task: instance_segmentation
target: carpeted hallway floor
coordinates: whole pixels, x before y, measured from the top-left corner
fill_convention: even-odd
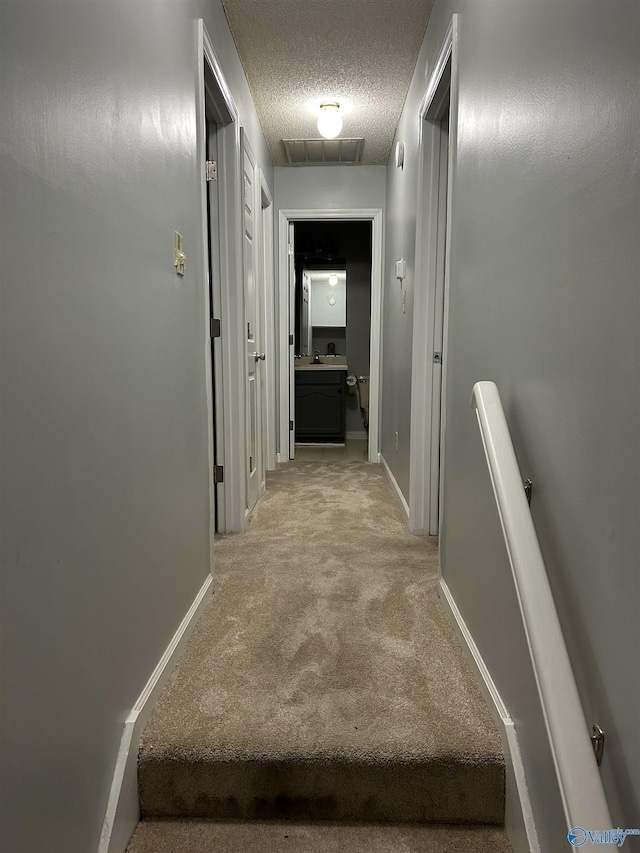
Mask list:
[[[267,491],[243,534],[215,539],[214,594],[144,733],[139,757],[139,780],[143,820],[131,841],[130,853],[157,851],[322,850],[449,851],[509,851],[502,828],[504,805],[504,765],[499,738],[437,596],[437,546],[434,541],[409,535],[394,497],[379,465],[296,462],[269,475]],[[418,825],[431,823],[474,824],[474,828]],[[391,820],[407,822],[400,826],[374,826]]]

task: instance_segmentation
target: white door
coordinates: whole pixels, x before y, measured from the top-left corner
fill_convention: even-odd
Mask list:
[[[445,292],[447,261],[446,253],[447,241],[448,168],[449,146],[449,105],[439,122],[440,134],[439,172],[438,179],[438,214],[435,292],[435,310],[433,336],[433,347],[434,355],[432,389],[432,421],[430,435],[430,490],[429,535],[439,535],[439,514],[441,477],[440,464],[440,455],[442,439],[442,368],[445,310]]]
[[[295,325],[295,272],[294,223],[290,222],[288,237],[288,274],[289,296],[289,375],[290,379],[289,400],[290,419],[289,442],[289,457],[292,461],[295,457],[295,380],[294,357]]]
[[[257,201],[255,160],[243,131],[242,138],[243,164],[243,242],[246,354],[246,433],[247,513],[251,512],[258,498],[263,477],[262,470],[262,457],[260,392],[261,366],[265,355],[259,350],[259,293],[257,285],[256,265],[256,229]]]

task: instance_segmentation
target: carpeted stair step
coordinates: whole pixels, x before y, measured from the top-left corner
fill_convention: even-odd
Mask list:
[[[144,751],[139,767],[142,813],[144,817],[170,817],[230,819],[281,819],[349,821],[402,821],[501,824],[504,811],[504,768],[501,761],[483,756],[455,756],[403,755],[384,757],[377,755],[365,756],[354,749],[353,753],[333,757],[304,755],[239,757],[227,761],[205,756],[154,755]]]
[[[440,825],[390,824],[356,825],[323,823],[309,824],[272,821],[264,822],[239,822],[148,820],[140,823],[130,843],[127,853],[266,853],[378,853],[513,853],[503,828],[497,827],[467,827]]]
[[[143,818],[290,819],[301,821],[416,821],[471,824],[501,824],[504,811],[504,763],[499,737],[437,595],[437,543],[410,535],[380,467],[363,463],[344,465],[298,463],[269,475],[267,490],[243,535],[216,537],[213,595],[143,735],[139,758],[139,786]]]

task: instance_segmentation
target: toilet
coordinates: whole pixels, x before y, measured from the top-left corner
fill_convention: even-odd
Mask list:
[[[364,423],[364,427],[368,432],[369,424],[369,376],[357,376],[357,392],[359,405]]]

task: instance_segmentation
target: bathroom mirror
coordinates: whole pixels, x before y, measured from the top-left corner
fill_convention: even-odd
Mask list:
[[[324,355],[346,355],[346,330],[347,322],[346,299],[346,264],[341,261],[312,266],[302,263],[296,277],[296,316],[295,333],[296,353],[303,355],[311,355],[317,351]]]
[[[310,287],[310,312],[312,328],[346,328],[346,269],[336,269],[334,270],[317,270],[308,272]]]

